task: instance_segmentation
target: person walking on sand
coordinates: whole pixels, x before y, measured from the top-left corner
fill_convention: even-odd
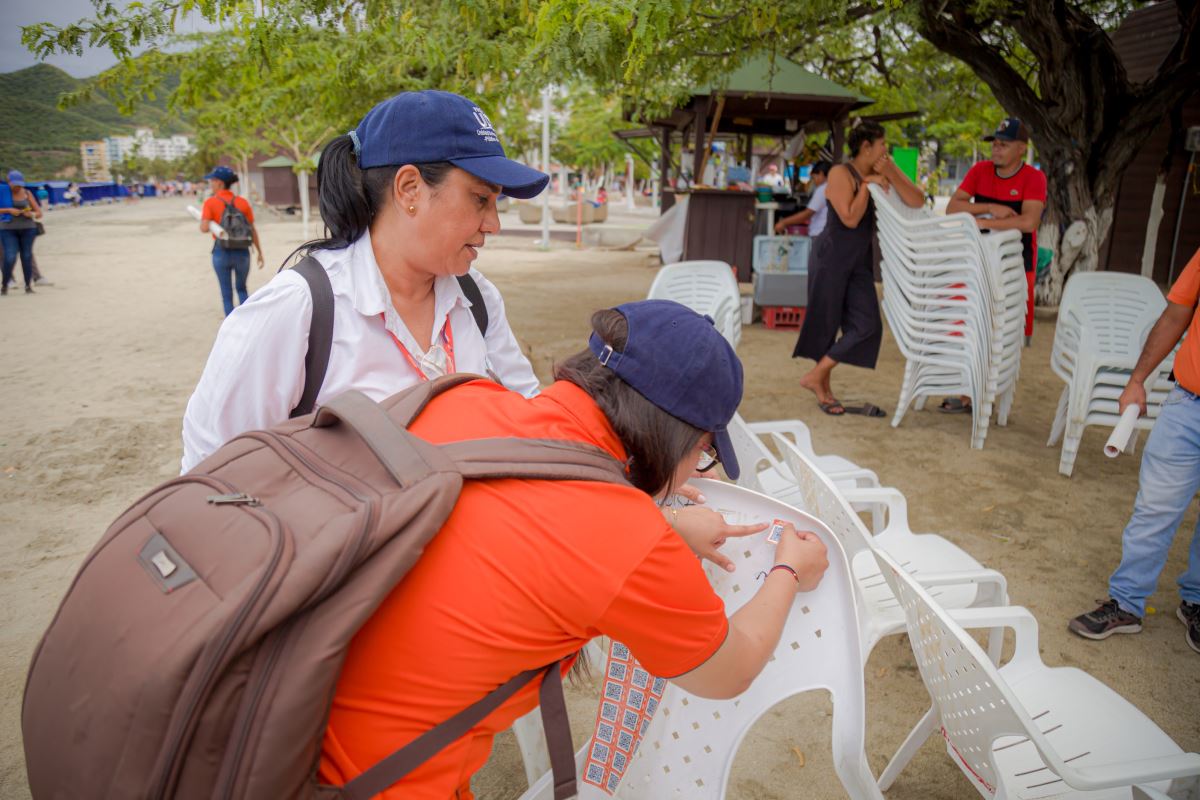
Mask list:
[[[810,358],[818,363],[800,379],[800,385],[814,394],[822,411],[837,417],[852,412],[869,416],[884,416],[883,410],[869,403],[859,407],[846,407],[836,398],[831,386],[831,371],[840,363],[874,369],[882,337],[882,323],[873,274],[872,243],[875,231],[875,213],[868,185],[875,182],[886,190],[894,186],[905,204],[916,209],[924,204],[924,194],[894,163],[888,153],[885,131],[878,123],[857,121],[847,140],[852,159],[829,169],[825,198],[830,209],[824,233],[815,240],[808,275],[808,306],[792,357]]]
[[[265,264],[250,202],[243,197],[234,195],[230,187],[239,179],[235,172],[227,166],[218,166],[206,176],[213,194],[203,204],[199,230],[209,234],[211,222],[215,222],[225,228],[229,238],[222,240],[213,235],[212,262],[219,284],[225,315],[231,314],[234,308],[233,293],[235,281],[239,304],[245,304],[248,298],[247,281],[250,265],[250,247],[252,243],[257,255],[257,265],[260,270]],[[249,239],[245,238],[245,229],[249,231]]]
[[[34,274],[33,247],[37,232],[37,220],[42,218],[43,212],[33,193],[26,189],[23,174],[17,170],[10,170],[7,175],[9,204],[0,208],[0,241],[3,245],[3,271],[0,280],[0,295],[7,295],[10,282],[15,284],[13,272],[19,255],[21,262],[26,294],[33,294]]]

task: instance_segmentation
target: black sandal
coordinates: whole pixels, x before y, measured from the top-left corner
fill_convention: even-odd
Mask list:
[[[943,401],[939,406],[939,411],[950,414],[969,413],[973,410],[970,402],[963,402],[960,398],[954,397],[943,399]]]

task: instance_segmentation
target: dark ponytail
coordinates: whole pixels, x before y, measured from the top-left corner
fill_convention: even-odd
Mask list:
[[[310,255],[317,250],[333,250],[346,248],[366,233],[375,217],[386,203],[398,165],[374,167],[363,170],[359,167],[352,140],[348,133],[332,139],[321,154],[316,174],[319,196],[319,211],[326,230],[326,237],[307,242],[299,247],[288,259],[297,254]],[[428,164],[415,164],[426,184],[434,188],[444,181],[452,167],[447,161]]]
[[[872,143],[885,136],[885,130],[880,124],[874,121],[859,121],[850,131],[847,143],[851,159],[857,157],[863,145],[868,143]]]

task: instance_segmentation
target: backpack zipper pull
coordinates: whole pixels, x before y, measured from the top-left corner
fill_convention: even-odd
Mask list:
[[[230,494],[222,494],[212,495],[207,497],[207,503],[214,505],[240,505],[257,506],[261,505],[260,501],[254,497],[244,493],[234,493]]]

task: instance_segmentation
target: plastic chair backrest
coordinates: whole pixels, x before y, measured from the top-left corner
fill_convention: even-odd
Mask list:
[[[881,798],[864,758],[865,700],[862,651],[853,631],[858,628],[849,563],[836,537],[817,519],[771,498],[726,483],[704,480],[695,482],[707,499],[707,506],[722,512],[731,523],[738,524],[781,518],[792,522],[799,529],[815,531],[826,545],[830,565],[815,591],[798,594],[773,656],[748,690],[734,700],[714,701],[693,696],[670,683],[616,794],[620,798],[724,798],[728,776],[741,741],[754,723],[780,701],[799,693],[820,687],[833,694],[833,749],[835,765],[851,798]],[[731,615],[754,596],[760,585],[761,573],[774,563],[774,547],[764,534],[731,541],[726,549],[738,567],[732,574],[705,563],[711,583]]]
[[[1151,279],[1138,275],[1110,272],[1077,272],[1067,281],[1060,306],[1060,317],[1078,321],[1078,326],[1088,332],[1091,341],[1101,354],[1138,355],[1151,328],[1166,307],[1166,301],[1157,285]],[[1064,338],[1063,348],[1073,344]],[[1077,348],[1082,343],[1074,343]]]
[[[1029,738],[1051,769],[1064,769],[1062,763],[978,643],[958,625],[900,565],[885,552],[873,550],[881,572],[903,609],[911,646],[922,678],[940,717],[943,735],[967,776],[982,791],[995,795],[998,782],[992,747],[998,738],[1009,736]]]
[[[741,301],[739,287],[729,264],[719,261],[686,261],[664,266],[659,270],[647,295],[647,299],[663,299],[676,301],[699,313],[710,316],[718,329],[735,348],[740,341],[741,325]]]
[[[740,473],[736,482],[738,486],[760,492],[765,491],[759,476],[760,471],[773,468],[781,471],[782,465],[766,446],[759,436],[753,433],[743,418],[736,412],[726,427],[737,457]]]

